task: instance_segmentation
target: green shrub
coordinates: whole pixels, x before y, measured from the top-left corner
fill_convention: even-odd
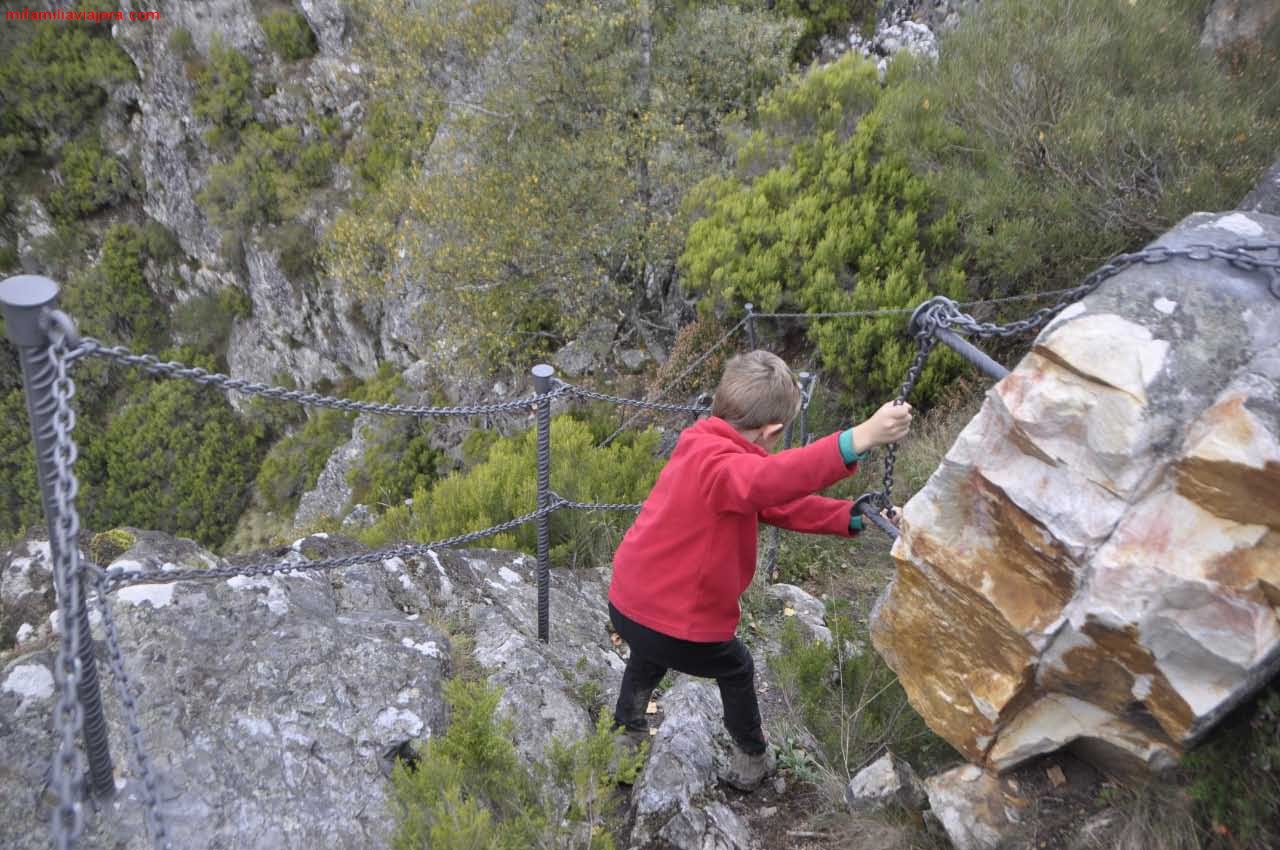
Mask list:
[[[367,542],[379,545],[397,537],[427,541],[485,528],[536,509],[536,431],[532,430],[492,443],[484,460],[470,469],[449,475],[427,490],[416,491],[413,504],[392,509],[365,535]],[[554,418],[551,431],[551,489],[576,501],[639,502],[646,497],[663,463],[656,455],[659,436],[654,430],[628,434],[605,449],[594,448],[595,440],[590,425],[566,415]],[[632,517],[560,510],[551,517],[552,554],[561,559],[607,560],[620,530],[630,524]],[[511,532],[494,536],[489,546],[535,551],[535,524],[529,523]]]
[[[175,337],[184,344],[209,357],[219,364],[224,364],[229,338],[234,321],[239,318],[247,318],[251,312],[251,302],[247,294],[239,287],[231,286],[216,291],[197,294],[173,308],[173,330]]]
[[[276,443],[266,455],[256,475],[256,488],[259,499],[266,509],[280,513],[292,513],[296,508],[301,495],[314,487],[329,457],[336,448],[350,437],[354,415],[339,411],[325,409],[315,411],[301,429]]]
[[[877,3],[872,0],[779,0],[771,4],[775,12],[800,19],[804,22],[804,30],[793,54],[798,61],[805,62],[814,54],[822,37],[829,35],[842,40],[854,23],[859,22],[874,27]]]
[[[194,81],[193,112],[196,117],[211,125],[205,134],[209,145],[221,146],[236,142],[241,131],[253,118],[253,92],[252,69],[246,57],[236,49],[224,45],[219,36],[215,35],[207,61],[194,68]]]
[[[427,740],[418,760],[398,762],[392,772],[391,807],[397,823],[391,846],[396,850],[418,850],[429,847],[480,850],[522,850],[529,847],[562,847],[583,839],[584,850],[611,850],[615,846],[609,829],[616,826],[617,800],[612,785],[620,779],[634,779],[645,752],[628,756],[614,739],[606,716],[589,739],[571,743],[554,741],[548,752],[548,763],[531,770],[519,760],[512,739],[513,723],[497,713],[501,690],[486,683],[453,679],[444,686],[450,709],[449,725],[444,734]],[[561,798],[568,800],[568,809],[561,815]]]
[[[65,223],[120,203],[133,193],[132,181],[126,167],[104,150],[96,134],[90,134],[83,139],[63,145],[58,171],[62,182],[48,195],[49,209],[55,220]]]
[[[769,661],[788,704],[822,749],[813,755],[824,769],[844,781],[887,749],[921,769],[932,769],[954,755],[945,742],[932,733],[907,702],[906,695],[893,672],[873,648],[864,629],[857,628],[845,603],[829,604],[826,622],[833,636],[830,644],[806,640],[794,619],[786,620],[781,634],[781,652]]]
[[[245,233],[262,224],[277,224],[296,217],[302,210],[309,189],[317,188],[328,181],[335,153],[332,144],[326,139],[305,141],[297,127],[280,127],[272,130],[255,123],[245,127],[235,154],[229,162],[214,164],[210,169],[209,180],[197,199],[208,211],[215,224],[236,233]]]
[[[114,88],[137,78],[136,70],[127,55],[111,40],[109,27],[49,25],[11,25],[0,54],[0,89],[7,94],[0,106],[0,135],[22,140],[19,145],[27,150],[40,145],[50,150],[58,140],[80,132],[90,124]]]
[[[359,465],[348,473],[348,482],[352,487],[352,504],[399,505],[419,490],[427,490],[436,480],[444,460],[443,454],[430,446],[430,429],[428,425],[397,417],[393,420],[383,422],[373,431]]]
[[[1256,699],[1224,720],[1207,741],[1183,760],[1189,776],[1189,793],[1196,802],[1196,813],[1211,840],[1211,847],[1236,850],[1263,850],[1280,846],[1280,682],[1280,678],[1260,693]]]
[[[193,538],[207,546],[217,547],[230,535],[251,494],[251,482],[264,448],[262,430],[240,418],[220,392],[177,381],[143,382],[136,384],[98,438],[84,441],[83,464],[86,494],[83,504],[88,528],[109,528],[125,525],[158,530]],[[179,352],[187,360],[192,352]]]
[[[166,309],[151,290],[144,273],[155,239],[148,237],[147,231],[131,224],[116,224],[107,229],[98,265],[73,278],[64,291],[64,304],[83,332],[117,344],[123,344],[154,351],[167,340],[169,323]]]
[[[318,48],[315,36],[304,16],[293,9],[276,9],[263,16],[260,21],[270,47],[278,56],[287,61],[295,61],[311,57],[316,53]]]
[[[296,282],[308,280],[315,275],[318,246],[311,225],[301,221],[290,221],[269,232],[266,241],[277,253],[280,268],[287,278]]]
[[[20,534],[28,527],[39,523],[43,520],[35,463],[24,392],[20,387],[0,392],[0,479],[6,483],[0,491],[0,539]]]
[[[359,134],[353,139],[346,152],[346,161],[373,190],[381,186],[394,175],[406,172],[416,156],[420,156],[429,146],[440,117],[440,109],[436,108],[430,115],[419,117],[412,109],[388,97],[378,97],[368,101],[366,115]]]
[[[963,276],[954,246],[957,223],[951,215],[934,216],[930,190],[885,144],[876,107],[881,92],[874,65],[851,54],[776,90],[759,106],[757,128],[737,141],[735,175],[705,180],[691,195],[700,216],[690,227],[682,262],[689,286],[707,302],[753,302],[760,311],[844,311],[912,307],[936,292],[956,297],[963,292]],[[808,322],[807,333],[821,354],[823,370],[836,377],[865,403],[881,400],[899,386],[916,349],[904,332],[902,316],[874,320],[842,318]],[[956,358],[939,353],[929,359],[912,400],[927,401],[956,372]]]
[[[1050,0],[1032,5],[1014,0],[995,0],[941,42],[938,66],[906,60],[891,67],[883,111],[890,147],[901,152],[958,215],[964,250],[972,257],[980,294],[1072,286],[1110,254],[1144,245],[1193,210],[1233,209],[1274,158],[1280,142],[1274,78],[1267,84],[1248,74],[1229,79],[1197,46],[1205,3],[1194,0],[1155,0],[1139,4],[1098,0]]]

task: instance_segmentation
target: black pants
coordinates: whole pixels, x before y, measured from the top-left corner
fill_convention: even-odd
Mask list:
[[[630,654],[624,674],[614,716],[616,723],[630,730],[646,731],[645,712],[653,690],[669,669],[702,678],[714,678],[719,686],[724,712],[725,727],[740,749],[751,754],[762,753],[766,747],[754,684],[754,662],[748,649],[740,639],[714,643],[693,642],[674,638],[648,628],[629,619],[610,603],[609,610],[614,629],[629,644]]]

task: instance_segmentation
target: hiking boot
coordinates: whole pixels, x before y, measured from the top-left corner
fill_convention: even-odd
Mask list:
[[[770,746],[764,751],[757,754],[748,754],[733,745],[728,765],[721,769],[719,778],[727,784],[741,791],[747,792],[755,790],[766,778],[774,773],[776,764],[774,749]]]

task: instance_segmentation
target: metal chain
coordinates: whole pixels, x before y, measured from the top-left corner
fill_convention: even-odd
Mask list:
[[[51,310],[43,318],[51,343],[48,352],[48,367],[54,374],[52,388],[55,405],[53,422],[56,438],[54,453],[54,516],[51,522],[56,563],[53,570],[57,596],[57,607],[61,632],[55,668],[59,692],[54,718],[58,749],[52,765],[52,784],[59,800],[52,817],[53,844],[57,850],[71,850],[83,831],[84,819],[82,800],[83,762],[74,738],[83,725],[83,710],[76,691],[83,672],[80,659],[82,637],[76,615],[81,603],[82,590],[78,548],[79,520],[75,502],[79,487],[73,468],[78,450],[72,436],[76,418],[71,403],[76,388],[68,373],[69,321],[62,321]]]
[[[662,403],[616,396],[557,381],[558,388],[578,397],[607,402],[617,405],[667,412],[680,413],[703,413],[709,410],[709,406],[666,403]]]
[[[565,391],[560,387],[545,395],[532,395],[506,402],[491,404],[430,407],[362,402],[298,390],[246,381],[173,361],[163,362],[153,355],[137,355],[122,347],[107,347],[94,338],[83,338],[73,353],[73,359],[86,356],[97,357],[142,370],[157,376],[187,380],[203,385],[254,396],[298,403],[307,406],[374,414],[425,417],[472,416],[514,412],[531,409],[543,400],[554,398]]]
[[[1266,271],[1270,277],[1268,289],[1275,297],[1280,298],[1280,242],[1250,242],[1224,248],[1209,244],[1195,244],[1180,248],[1154,246],[1135,252],[1117,255],[1087,276],[1079,286],[1064,291],[1065,296],[1052,305],[1039,309],[1023,319],[1003,324],[980,322],[960,309],[960,304],[939,295],[916,308],[914,320],[915,337],[919,348],[895,403],[903,403],[910,393],[936,340],[934,334],[938,328],[954,328],[972,336],[1006,338],[1039,328],[1064,308],[1094,292],[1104,281],[1133,266],[1163,264],[1175,259],[1184,259],[1202,262],[1221,260],[1244,271]],[[887,450],[882,492],[875,495],[875,500],[882,508],[891,506],[896,444],[890,444]],[[1267,259],[1256,254],[1275,251],[1277,259]]]
[[[792,312],[753,313],[753,318],[784,318],[807,319],[832,318],[870,318],[912,314],[914,307],[843,311],[811,312],[802,313]],[[1035,293],[1028,293],[997,298],[960,302],[958,306],[969,307],[1010,303],[1040,299],[1072,291],[1075,287]]]
[[[1094,292],[1102,282],[1135,265],[1158,265],[1177,259],[1204,261],[1221,260],[1236,268],[1248,271],[1265,271],[1270,274],[1269,289],[1280,299],[1280,242],[1252,242],[1224,248],[1207,244],[1197,244],[1179,248],[1155,246],[1131,253],[1117,255],[1087,276],[1080,285],[1070,290],[1055,304],[1039,309],[1023,319],[1002,325],[980,322],[958,309],[959,305],[940,303],[939,319],[942,326],[955,328],[969,335],[983,337],[1010,337],[1039,327],[1068,305]],[[1254,255],[1274,250],[1278,257],[1273,260]]]
[[[911,393],[936,342],[934,331],[937,325],[929,324],[916,333],[917,353],[907,371],[906,377],[894,402],[895,406],[904,404]],[[892,490],[898,443],[889,443],[886,449],[883,482],[883,489],[875,501],[882,510],[892,508]]]
[[[120,647],[118,632],[111,607],[107,597],[108,586],[105,571],[95,568],[94,573],[97,601],[105,632],[108,663],[112,670],[131,745],[143,785],[143,799],[146,818],[153,845],[158,850],[171,850],[167,829],[159,805],[158,783],[143,743],[138,711]]]
[[[552,513],[564,505],[559,501],[552,500],[547,506],[488,528],[463,534],[424,544],[404,544],[396,547],[344,557],[297,563],[285,561],[247,566],[230,566],[205,569],[153,570],[126,572],[119,567],[106,570],[106,585],[108,590],[143,583],[162,583],[221,579],[239,576],[254,577],[290,572],[309,572],[326,571],[399,557],[404,558],[424,555],[436,549],[449,548],[508,531]]]

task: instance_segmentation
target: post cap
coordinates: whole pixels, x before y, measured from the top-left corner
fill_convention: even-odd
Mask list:
[[[47,335],[40,327],[40,315],[43,308],[55,302],[59,292],[59,286],[49,278],[35,275],[18,275],[0,281],[0,308],[3,312],[8,336],[13,343],[20,347],[37,347],[47,342]]]
[[[745,302],[744,307],[745,311],[749,314],[753,312],[755,306],[750,302]]]
[[[536,378],[549,378],[553,376],[555,371],[553,366],[546,364],[537,364],[531,368],[532,375]]]

